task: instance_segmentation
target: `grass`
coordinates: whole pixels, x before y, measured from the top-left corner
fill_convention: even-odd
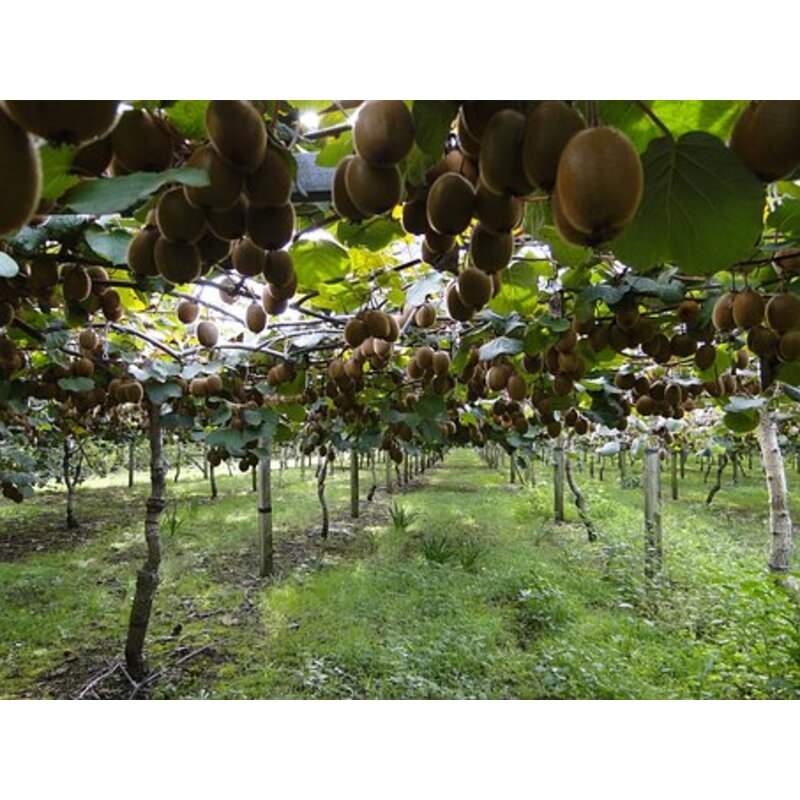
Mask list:
[[[681,501],[664,500],[665,572],[651,585],[642,578],[642,493],[632,480],[622,489],[615,470],[608,467],[602,482],[576,470],[601,538],[591,545],[571,506],[564,525],[550,521],[551,488],[540,465],[537,486],[509,486],[503,470],[489,470],[469,451],[455,451],[392,507],[382,491],[358,525],[347,522],[347,470],[336,471],[328,493],[334,520],[328,544],[310,536],[320,517],[310,471],[304,484],[292,469],[274,495],[280,576],[271,583],[257,579],[255,500],[248,476],[218,475],[221,497],[210,503],[204,483],[192,475],[168,488],[177,501],[163,523],[164,569],[147,648],[155,668],[179,654],[210,644],[212,650],[154,683],[154,697],[429,698],[800,698],[800,620],[797,607],[765,571],[768,544],[766,492],[756,469],[734,487],[728,478],[710,510],[704,504],[707,488],[694,464],[681,486]],[[79,489],[78,509],[87,520],[98,517],[105,521],[81,543],[46,550],[0,566],[0,696],[59,696],[67,676],[85,682],[121,649],[136,569],[143,553],[140,524],[144,484],[131,491],[109,480]],[[0,505],[0,531],[10,522],[16,536],[53,523],[53,494],[16,506]],[[789,486],[796,498],[800,478],[792,472]]]

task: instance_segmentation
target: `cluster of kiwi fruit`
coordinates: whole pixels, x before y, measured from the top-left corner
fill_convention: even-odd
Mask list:
[[[222,392],[224,387],[222,378],[216,374],[192,379],[189,384],[189,391],[192,396],[198,398],[203,398],[211,396],[217,396]]]
[[[352,351],[349,359],[343,363],[348,376],[357,378],[361,375],[364,363],[368,361],[373,369],[380,369],[387,365],[393,352],[393,345],[400,337],[400,326],[397,317],[380,309],[368,308],[358,312],[346,323],[343,334],[345,341]]]
[[[402,176],[398,165],[410,152],[414,142],[414,127],[410,111],[403,101],[396,100],[376,100],[367,102],[360,107],[353,129],[353,140],[355,155],[346,156],[337,166],[334,176],[332,190],[332,202],[337,215],[352,221],[360,221],[391,210],[401,201],[403,190]]]
[[[800,166],[800,101],[794,100],[752,101],[738,118],[731,136],[730,147],[759,179],[767,183],[791,176]]]
[[[778,362],[790,362],[800,359],[800,298],[789,292],[776,293],[767,300],[757,291],[749,288],[739,292],[726,292],[719,297],[714,306],[712,314],[713,325],[720,333],[728,333],[738,329],[747,331],[747,347],[762,359]]]
[[[429,386],[437,394],[443,395],[455,387],[455,380],[450,374],[451,361],[448,353],[443,350],[433,350],[429,345],[423,345],[414,351],[406,366],[406,374],[413,381],[421,381],[423,386]]]

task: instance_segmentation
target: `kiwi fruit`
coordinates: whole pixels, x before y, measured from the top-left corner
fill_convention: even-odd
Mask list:
[[[558,196],[560,209],[568,223],[576,230],[599,242],[609,240],[631,221],[640,204],[644,185],[641,161],[629,139],[619,131],[608,127],[597,127],[584,130],[574,135],[565,146],[558,164],[555,190]]]
[[[276,296],[274,289],[271,285],[267,285],[262,292],[262,303],[267,313],[274,316],[278,316],[286,311],[288,306],[288,299]]]
[[[621,227],[611,232],[603,232],[599,234],[587,234],[576,229],[567,219],[562,210],[559,198],[557,193],[553,193],[551,197],[551,207],[555,224],[560,236],[568,243],[582,247],[593,247],[603,241],[614,238],[622,229]]]
[[[749,330],[747,338],[747,347],[755,354],[761,358],[768,359],[774,357],[777,353],[779,336],[776,332],[762,325],[757,325]]]
[[[427,213],[427,194],[423,194],[419,197],[404,203],[402,211],[402,225],[405,232],[414,235],[425,235],[430,229]]]
[[[186,166],[205,170],[209,176],[209,184],[201,187],[184,185],[183,190],[189,203],[198,208],[224,210],[229,208],[239,200],[243,186],[243,176],[223,160],[217,153],[211,145],[204,145],[197,148],[186,161]]]
[[[154,228],[142,228],[130,241],[127,250],[127,263],[131,270],[139,277],[153,277],[159,274],[155,261],[154,248],[160,237],[158,230]]]
[[[77,303],[85,301],[90,296],[92,288],[91,277],[85,268],[75,265],[67,265],[62,269],[63,291],[66,300]]]
[[[487,273],[474,267],[466,267],[460,274],[457,282],[459,295],[463,303],[473,309],[478,310],[482,308],[490,301],[492,294],[492,284],[491,279]]]
[[[456,321],[465,322],[472,318],[474,314],[474,309],[462,300],[459,293],[457,283],[453,282],[449,287],[446,293],[446,304],[448,312],[451,318]]]
[[[98,338],[96,332],[90,328],[81,331],[78,337],[79,346],[85,350],[94,350],[98,343]]]
[[[396,166],[386,167],[376,167],[359,157],[354,157],[348,163],[344,176],[344,181],[348,196],[356,208],[367,217],[387,212],[400,202],[402,194],[402,181],[400,171]]]
[[[791,330],[781,334],[778,344],[778,354],[781,360],[785,362],[795,361],[800,359],[800,330]]]
[[[352,318],[346,323],[344,331],[344,337],[349,346],[353,348],[358,347],[364,342],[369,335],[368,328],[363,320],[356,318]]]
[[[641,395],[636,402],[635,407],[638,414],[642,416],[649,416],[654,414],[655,410],[655,401],[650,395]]]
[[[775,253],[773,262],[777,269],[784,273],[795,274],[800,274],[800,248],[792,247],[787,247],[779,250]]]
[[[353,144],[359,157],[372,166],[377,167],[388,167],[395,166],[410,152],[414,142],[414,128],[411,114],[405,103],[399,100],[372,100],[360,107],[353,129]]]
[[[254,333],[259,333],[263,331],[266,325],[267,319],[266,313],[262,305],[256,302],[252,302],[247,308],[245,317],[247,326],[250,331]]]
[[[296,293],[297,287],[297,277],[293,270],[290,280],[286,284],[280,285],[272,283],[268,283],[271,293],[278,299],[289,299]]]
[[[672,336],[670,340],[670,346],[674,355],[680,358],[685,358],[694,355],[697,349],[697,341],[690,335],[686,333],[679,333]]]
[[[286,286],[296,277],[294,269],[292,256],[288,251],[282,250],[267,251],[265,264],[263,270],[263,274],[268,282],[280,286]]]
[[[32,289],[37,292],[51,289],[57,285],[58,281],[58,264],[55,259],[44,257],[39,257],[32,260],[30,264],[30,269],[29,284]]]
[[[464,123],[463,116],[463,109],[460,109],[456,121],[456,131],[460,149],[467,155],[474,159],[478,159],[480,151],[480,141],[472,135]]]
[[[220,156],[234,168],[243,173],[253,173],[263,161],[267,148],[267,139],[265,125],[259,113],[250,102],[239,100],[211,100],[206,108],[205,123],[212,144]]]
[[[506,387],[509,380],[513,373],[507,365],[503,364],[498,364],[491,367],[486,374],[486,386],[491,391],[500,391]]]
[[[75,152],[71,164],[71,172],[83,176],[97,177],[103,175],[109,167],[113,154],[112,138],[108,135],[84,145]]]
[[[368,332],[370,336],[380,339],[386,339],[390,332],[390,324],[388,316],[385,312],[378,310],[369,310],[364,315],[364,321]]]
[[[574,329],[570,328],[560,335],[559,338],[555,344],[555,348],[560,352],[568,352],[574,350],[578,342],[578,338]]]
[[[41,168],[37,152],[30,135],[0,109],[0,184],[3,188],[0,194],[0,235],[11,233],[26,224],[33,216],[39,203],[42,180]]]
[[[758,101],[746,108],[737,120],[732,133],[730,147],[753,173],[764,182],[771,182],[790,175],[800,164],[800,100],[777,100],[773,101]]]
[[[415,359],[421,369],[425,372],[431,372],[433,368],[433,358],[434,352],[432,348],[426,345],[425,345],[416,350]]]
[[[503,269],[509,264],[513,251],[513,237],[510,232],[496,233],[478,223],[473,227],[470,242],[469,250],[472,263],[479,269],[490,274],[498,272]]]
[[[735,326],[733,314],[733,308],[736,297],[735,292],[726,292],[719,297],[714,306],[712,313],[712,321],[714,328],[718,331],[731,331]]]
[[[443,351],[437,351],[433,353],[431,367],[434,374],[438,376],[445,375],[448,373],[450,366],[450,359],[448,354]]]
[[[701,308],[699,303],[691,299],[684,299],[679,305],[677,311],[677,316],[680,321],[687,324],[695,323],[700,314]]]
[[[800,300],[795,295],[788,293],[780,293],[773,296],[767,304],[765,311],[766,320],[771,328],[779,333],[784,333],[800,326]]]
[[[549,192],[554,188],[560,157],[569,140],[586,127],[583,117],[575,108],[560,100],[542,102],[526,114],[522,151],[522,164],[526,179],[532,185]]]
[[[510,109],[519,111],[521,101],[509,100],[471,100],[462,102],[458,118],[460,131],[466,131],[471,138],[480,143],[492,118],[499,112]]]
[[[436,322],[436,309],[431,303],[425,303],[416,310],[414,317],[414,324],[421,328],[429,328]]]
[[[618,389],[629,390],[633,388],[635,384],[636,378],[634,374],[630,372],[625,373],[621,372],[615,374],[614,379],[614,384]]]
[[[160,172],[166,170],[171,164],[173,156],[173,142],[170,134],[160,119],[144,109],[129,109],[121,115],[111,135],[114,161],[118,162],[129,172]]]
[[[468,226],[472,218],[475,196],[475,192],[471,183],[464,177],[454,172],[449,172],[438,177],[431,187],[427,199],[426,208],[429,225],[435,231],[444,235],[454,236],[463,232]]]
[[[212,322],[205,320],[197,324],[196,335],[198,341],[203,347],[210,348],[216,346],[219,338],[219,333],[216,325]]]
[[[230,250],[231,262],[234,269],[242,275],[250,277],[254,277],[262,274],[266,263],[267,257],[265,250],[257,245],[247,238],[243,238],[232,245]]]
[[[524,208],[522,201],[515,197],[498,195],[486,188],[483,183],[479,182],[475,195],[474,210],[475,216],[484,228],[495,233],[503,233],[511,231],[521,224]]]
[[[231,276],[226,275],[219,281],[218,288],[218,292],[220,301],[228,305],[236,303],[239,297],[241,288],[240,282],[236,281]]]
[[[231,241],[241,238],[245,235],[246,227],[246,203],[241,197],[228,208],[221,210],[205,209],[205,217],[208,227],[213,234],[220,239]]]
[[[522,402],[525,398],[527,393],[527,385],[523,377],[513,372],[509,377],[506,383],[506,390],[510,398],[518,402]]]
[[[748,329],[762,322],[764,317],[765,302],[762,296],[757,292],[751,289],[746,289],[737,294],[732,305],[732,314],[735,325],[740,328]]]
[[[189,391],[192,396],[200,398],[205,397],[208,393],[206,380],[202,378],[196,378],[191,380],[189,387]]]
[[[267,250],[278,250],[290,243],[294,234],[295,218],[294,206],[290,203],[283,206],[272,208],[260,208],[248,207],[246,218],[247,233],[254,243]]]
[[[171,283],[180,284],[192,282],[200,276],[201,270],[201,261],[200,252],[196,245],[189,243],[176,243],[160,237],[154,245],[154,260],[160,274]]]
[[[83,100],[79,101],[59,100],[5,100],[5,106],[8,112],[20,126],[32,133],[59,144],[79,144],[106,135],[116,123],[118,100]]]
[[[276,146],[269,146],[256,170],[245,178],[245,194],[250,204],[256,208],[282,206],[290,202],[293,182],[291,172],[286,160],[278,150]]]
[[[494,114],[489,121],[481,140],[480,159],[479,163],[481,180],[486,187],[497,194],[525,195],[531,191],[532,187],[525,178],[522,166],[522,148],[525,124],[525,116],[517,110],[505,109]]]
[[[347,169],[350,163],[355,157],[351,155],[346,157],[340,161],[334,173],[332,185],[332,201],[333,209],[339,217],[355,222],[361,221],[365,219],[370,215],[359,210],[354,204],[350,196],[346,186],[345,177]]]
[[[221,239],[209,230],[196,244],[201,257],[203,267],[202,274],[207,273],[210,267],[228,257],[230,252],[230,242],[224,239]]]
[[[191,300],[186,299],[182,299],[177,306],[177,315],[179,320],[186,325],[194,323],[198,316],[200,309],[199,304]]]
[[[181,187],[175,187],[162,194],[156,207],[156,220],[159,231],[163,237],[173,242],[188,243],[194,243],[203,235],[206,229],[206,220],[202,211],[188,203]]]
[[[706,370],[711,368],[715,362],[716,358],[716,349],[713,345],[707,343],[700,345],[694,355],[694,360],[697,367],[701,370]]]

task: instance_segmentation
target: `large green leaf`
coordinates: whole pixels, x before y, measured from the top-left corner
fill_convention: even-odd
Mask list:
[[[178,167],[159,173],[140,172],[116,178],[91,180],[83,183],[70,192],[65,205],[78,213],[99,215],[123,212],[157,191],[163,186],[173,182],[193,186],[207,186],[210,178],[204,169],[185,167]]]
[[[458,109],[457,102],[450,100],[415,100],[412,107],[415,139],[421,150],[429,155],[441,156],[444,152],[445,141]]]
[[[764,198],[763,186],[731,151],[717,137],[701,132],[693,132],[680,137],[676,142],[663,137],[653,141],[642,158],[645,178],[644,196],[639,211],[630,227],[613,246],[615,254],[626,263],[642,271],[670,261],[689,274],[712,274],[748,257],[752,252],[761,233]]]
[[[777,230],[793,238],[800,238],[800,200],[792,198],[787,198],[768,215],[768,223]]]
[[[329,240],[304,240],[293,245],[290,251],[292,255],[300,292],[318,289],[318,284],[333,279],[342,277],[347,274],[349,263],[348,252],[336,243]]]
[[[389,245],[394,239],[402,237],[404,233],[400,223],[395,220],[378,217],[362,223],[354,223],[346,221],[339,222],[336,229],[336,238],[343,244],[349,247],[364,247],[371,251],[380,251]]]
[[[523,341],[503,336],[495,339],[483,345],[480,349],[479,354],[479,358],[484,361],[489,361],[501,355],[515,355],[523,352]]]
[[[518,261],[502,272],[502,289],[491,302],[488,307],[497,313],[505,316],[514,311],[525,316],[530,315],[539,303],[539,278],[552,272],[549,262],[535,261]]]
[[[187,139],[198,140],[206,138],[205,115],[209,100],[178,100],[166,110],[166,115],[180,133]]]
[[[67,146],[54,146],[45,144],[40,148],[39,155],[42,168],[42,199],[56,199],[69,189],[80,182],[80,177],[70,173],[76,148]]]
[[[87,243],[96,254],[106,259],[113,265],[127,265],[127,248],[132,238],[132,234],[126,230],[122,229],[105,230],[96,225],[86,230],[84,237]]]
[[[353,152],[352,133],[348,131],[330,140],[317,154],[315,160],[316,164],[321,167],[336,167],[341,160]]]

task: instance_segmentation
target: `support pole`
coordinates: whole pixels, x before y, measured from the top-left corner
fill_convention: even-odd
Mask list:
[[[645,452],[644,471],[644,488],[645,542],[645,576],[652,579],[660,570],[662,561],[661,491],[660,456],[659,449],[655,447],[648,447]]]
[[[554,463],[554,522],[563,522],[565,518],[564,511],[564,494],[565,472],[565,454],[562,446],[556,446],[553,451]]]
[[[267,453],[259,460],[258,469],[258,501],[259,523],[260,561],[260,577],[266,577],[272,575],[274,550],[273,535],[273,522],[271,498],[271,458],[272,450],[270,441],[266,438],[262,444]]]

